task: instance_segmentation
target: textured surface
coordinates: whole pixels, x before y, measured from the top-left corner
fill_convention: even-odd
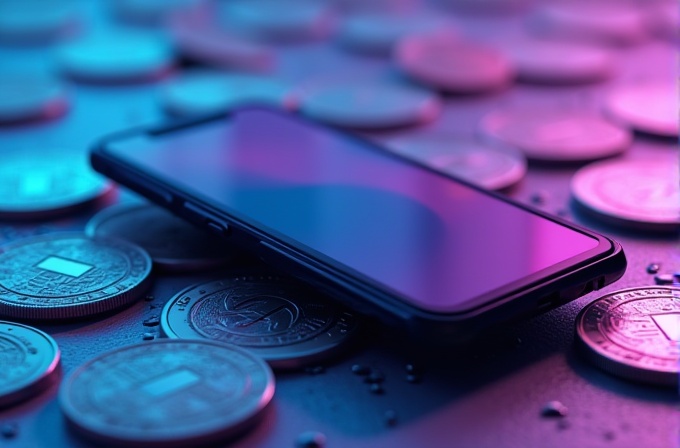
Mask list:
[[[581,215],[571,206],[568,185],[576,166],[552,167],[531,164],[526,178],[509,192],[510,196],[612,236],[623,244],[629,263],[625,276],[612,286],[502,332],[491,341],[474,346],[461,353],[404,342],[400,332],[369,322],[372,329],[345,357],[325,364],[325,373],[314,375],[303,372],[276,373],[277,392],[261,426],[227,445],[242,448],[270,448],[293,447],[298,436],[308,430],[325,433],[328,447],[405,448],[413,447],[516,448],[572,447],[673,448],[680,446],[680,402],[677,391],[634,384],[599,371],[573,353],[574,319],[581,308],[600,294],[622,288],[654,284],[653,275],[646,272],[647,264],[658,263],[662,273],[680,272],[680,249],[677,235],[655,235],[618,230]],[[446,97],[442,118],[416,130],[445,131],[461,137],[476,136],[478,119],[498,106],[553,104],[597,111],[605,94],[617,84],[674,76],[676,61],[671,45],[653,40],[634,47],[614,49],[619,73],[610,83],[571,87],[520,85],[498,93],[481,96]],[[39,152],[49,147],[69,148],[82,155],[93,140],[106,132],[159,120],[163,115],[155,84],[141,84],[110,87],[75,84],[72,110],[60,121],[0,128],[0,148],[17,147]],[[65,375],[101,353],[140,342],[148,334],[158,335],[159,327],[154,325],[166,300],[189,285],[214,279],[228,270],[196,275],[155,275],[151,301],[140,301],[118,313],[62,325],[35,325],[59,342]],[[58,405],[56,385],[38,397],[0,412],[0,426],[16,424],[19,432],[12,438],[0,437],[1,448],[84,448],[95,446],[80,440],[68,429]],[[353,55],[325,42],[279,47],[281,77],[285,79],[306,79],[315,74],[350,72],[389,77],[398,76],[384,59]],[[88,218],[104,205],[99,205],[74,216],[38,224],[0,223],[0,242],[57,230],[82,230]],[[468,16],[457,21],[467,34],[482,40],[493,40],[517,34],[522,18]],[[0,70],[11,64],[30,67],[50,67],[51,48],[1,46]],[[636,160],[677,156],[676,142],[637,135],[630,151],[621,157]],[[353,364],[363,364],[385,372],[384,395],[372,394],[362,378],[350,372]],[[82,2],[98,30],[112,26],[95,2]],[[566,418],[541,417],[544,405],[557,399],[569,409]],[[414,363],[421,370],[422,380],[418,385],[406,381],[406,363]],[[371,134],[378,140],[411,133],[411,129]],[[121,200],[131,199],[123,190]]]

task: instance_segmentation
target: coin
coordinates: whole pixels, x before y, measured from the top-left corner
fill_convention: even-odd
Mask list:
[[[18,1],[0,1],[0,40],[14,42],[43,42],[61,36],[77,23],[78,15],[77,3],[70,0],[22,0]]]
[[[678,95],[677,86],[672,83],[660,83],[656,84],[646,84],[631,86],[612,92],[605,102],[605,110],[611,116],[618,119],[635,130],[664,137],[675,137],[679,136],[678,103]]]
[[[247,351],[234,346],[210,341],[163,340],[125,347],[104,354],[87,362],[74,371],[62,384],[59,395],[61,408],[68,421],[84,436],[96,442],[126,446],[183,447],[216,442],[235,435],[253,425],[272,399],[275,387],[273,374],[265,362]]]
[[[141,247],[149,253],[155,266],[167,271],[181,272],[202,270],[217,267],[235,259],[242,252],[229,243],[202,230],[160,207],[149,204],[120,204],[105,209],[93,217],[86,226],[86,233],[90,236],[120,238]]]
[[[161,101],[167,111],[173,115],[186,116],[227,111],[241,105],[250,103],[265,104],[290,110],[295,108],[297,104],[297,99],[293,92],[282,81],[272,78],[261,76],[242,74],[228,74],[217,71],[196,70],[183,73],[177,78],[166,84],[161,93]]]
[[[90,204],[109,195],[114,191],[113,184],[93,171],[86,163],[67,151],[41,151],[38,157],[33,151],[26,150],[19,152],[6,152],[0,155],[0,219],[43,219],[60,215]]]
[[[70,103],[66,87],[56,79],[49,76],[27,71],[20,71],[12,72],[8,71],[0,74],[0,123],[12,123],[32,120],[54,118],[61,116],[67,111]]]
[[[437,95],[419,88],[385,82],[370,81],[364,82],[356,81],[354,82],[335,82],[320,86],[303,95],[301,101],[301,111],[311,118],[338,126],[360,129],[377,129],[413,125],[430,121],[439,115],[443,104]]]
[[[420,33],[431,33],[435,31],[446,30],[452,33],[452,25],[439,15],[416,13],[391,13],[358,14],[346,17],[338,33],[337,37],[341,45],[347,48],[361,52],[390,55],[396,42],[405,35]]]
[[[151,260],[145,251],[124,241],[100,238],[90,238],[78,233],[54,233],[16,241],[1,247],[0,260],[0,315],[23,319],[57,319],[72,318],[94,314],[114,309],[134,301],[144,293],[149,285],[149,275],[151,268]]]
[[[407,75],[419,82],[448,92],[465,93],[476,93],[496,90],[511,85],[515,74],[510,61],[501,53],[492,48],[470,42],[463,41],[449,33],[438,33],[407,36],[399,41],[395,50],[395,60],[398,67]]]
[[[57,49],[57,62],[62,72],[81,81],[108,83],[145,81],[158,78],[168,71],[172,66],[174,58],[174,52],[167,40],[135,33],[116,32],[99,36],[95,36],[70,43],[64,44]]]
[[[388,140],[384,146],[396,153],[420,162],[444,173],[458,177],[484,188],[495,190],[506,188],[516,183],[523,178],[526,172],[526,161],[522,154],[511,149],[502,150],[484,146],[474,142],[446,135],[416,135]]]
[[[58,374],[58,368],[60,361],[60,351],[56,343],[50,336],[39,330],[28,326],[12,322],[0,321],[0,382],[0,408],[25,400],[40,392],[50,385]]]
[[[571,180],[571,190],[573,198],[587,211],[608,222],[644,230],[675,231],[680,224],[680,198],[677,160],[653,159],[639,160],[607,161],[590,164],[578,170]]]
[[[631,137],[628,131],[617,126],[590,112],[534,108],[518,109],[500,110],[490,113],[481,120],[479,127],[483,137],[490,142],[517,148],[532,160],[548,162],[566,162],[589,161],[613,156],[622,153],[630,146]]]
[[[607,294],[588,304],[579,314],[576,321],[577,346],[587,359],[600,368],[612,374],[631,380],[677,388],[680,371],[680,288],[651,286],[626,289]]]
[[[282,276],[264,273],[247,273],[190,287],[175,295],[162,310],[161,329],[169,338],[196,339],[207,339],[234,344],[245,348],[264,359],[276,368],[294,368],[325,359],[343,349],[358,330],[358,320],[352,312],[337,305],[319,293],[299,282]]]
[[[134,23],[160,25],[173,14],[183,13],[190,8],[199,7],[203,0],[117,0],[111,4],[113,12],[116,16],[124,21]]]

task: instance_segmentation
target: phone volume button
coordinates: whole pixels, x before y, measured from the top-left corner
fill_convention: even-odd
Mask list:
[[[189,220],[207,228],[207,230],[216,235],[225,237],[229,235],[230,231],[229,225],[223,222],[219,218],[204,210],[200,207],[185,201],[183,208],[183,213]]]

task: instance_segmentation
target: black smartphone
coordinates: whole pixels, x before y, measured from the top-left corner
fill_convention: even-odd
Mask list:
[[[258,107],[252,107],[190,121],[127,131],[102,139],[90,155],[94,169],[195,223],[259,254],[265,261],[309,282],[360,311],[407,326],[417,336],[445,338],[449,341],[462,341],[501,323],[549,310],[621,278],[627,264],[621,246],[612,240],[395,155],[367,141],[289,113]]]

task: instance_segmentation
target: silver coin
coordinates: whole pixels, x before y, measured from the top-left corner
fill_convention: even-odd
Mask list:
[[[407,36],[399,41],[395,50],[395,59],[398,66],[404,73],[419,82],[444,91],[462,93],[476,93],[496,90],[510,85],[514,79],[515,71],[509,59],[495,49],[474,43],[463,41],[448,32]]]
[[[50,336],[39,330],[28,326],[12,322],[0,321],[0,382],[0,408],[28,399],[48,387],[59,374],[58,369],[60,361],[60,351],[56,343]]]
[[[604,220],[621,225],[641,229],[667,231],[675,231],[680,224],[680,197],[677,160],[662,159],[658,160],[648,159],[644,160],[606,161],[587,165],[576,172],[571,181],[571,191],[573,198],[587,210]]]
[[[491,142],[516,148],[521,151],[531,160],[550,162],[570,162],[595,160],[620,154],[630,147],[632,138],[628,131],[609,122],[597,115],[589,112],[534,108],[528,109],[501,110],[490,113],[481,120],[479,127],[483,137]]]
[[[400,39],[410,34],[421,33],[430,33],[434,31],[446,30],[451,33],[452,24],[444,19],[439,15],[418,13],[411,11],[407,13],[358,14],[347,17],[340,28],[337,37],[341,45],[356,51],[377,54],[390,55],[396,42]]]
[[[59,37],[68,32],[70,28],[77,24],[78,16],[78,3],[71,0],[17,0],[0,2],[0,40],[15,42],[25,42],[44,41]]]
[[[246,35],[279,41],[286,40],[316,39],[327,36],[335,29],[336,19],[334,11],[329,2],[320,2],[312,0],[232,0],[221,4],[220,19],[224,28],[237,30]]]
[[[55,233],[20,240],[1,247],[0,260],[0,315],[23,319],[62,319],[90,315],[118,308],[139,298],[148,289],[151,260],[145,251],[124,241],[100,238],[90,238],[78,233]]]
[[[576,321],[576,331],[578,347],[593,364],[610,373],[631,380],[678,388],[680,369],[680,288],[651,286],[620,290],[601,297],[587,305],[579,314]]]
[[[246,348],[278,368],[293,368],[325,359],[343,349],[358,330],[358,321],[352,312],[337,305],[317,292],[298,282],[281,276],[262,273],[254,273],[230,277],[191,287],[177,294],[164,307],[161,320],[161,328],[168,337],[187,339],[207,339],[234,344]]]
[[[169,71],[174,61],[174,51],[167,40],[156,37],[149,37],[141,34],[116,32],[64,44],[57,49],[56,58],[61,71],[76,79],[91,82],[113,83],[143,81],[156,79]]]
[[[273,374],[265,362],[247,351],[234,346],[208,341],[163,340],[125,347],[104,354],[82,365],[62,383],[59,396],[61,408],[66,417],[82,435],[96,442],[125,446],[184,447],[216,442],[235,435],[253,425],[272,399],[275,387]]]
[[[161,93],[161,101],[165,109],[173,115],[186,116],[228,111],[240,105],[251,103],[269,105],[290,110],[295,109],[298,101],[292,90],[281,81],[274,78],[253,75],[224,73],[217,71],[197,70],[182,73],[179,77],[166,84]]]
[[[647,37],[646,22],[643,8],[637,8],[629,3],[612,1],[599,2],[585,1],[558,2],[544,3],[535,9],[529,18],[529,26],[532,31],[543,36],[549,36],[572,41],[579,40],[621,45],[626,45],[638,43]]]
[[[302,96],[300,108],[305,115],[317,120],[338,126],[360,129],[377,129],[413,125],[431,121],[441,113],[442,103],[438,96],[428,91],[409,86],[372,81],[364,82],[337,82],[318,87]]]
[[[444,135],[417,135],[389,140],[385,143],[386,147],[394,152],[422,163],[442,172],[461,178],[481,187],[493,190],[497,190],[509,187],[523,178],[526,172],[526,161],[522,154],[511,149],[502,150],[480,145],[474,142]]]
[[[605,109],[607,113],[635,130],[664,137],[675,137],[679,136],[678,101],[678,95],[677,86],[673,83],[660,83],[631,86],[617,90],[611,93],[605,102]]]
[[[167,271],[181,272],[202,270],[216,267],[235,260],[242,252],[231,244],[202,230],[162,208],[151,204],[120,204],[105,209],[93,217],[86,226],[86,234],[92,237],[107,237],[120,238],[141,247],[149,253],[155,266]]]
[[[67,152],[41,151],[39,157],[29,150],[16,153],[0,153],[0,219],[43,219],[67,213],[75,209],[88,205],[109,195],[114,191],[113,184],[93,171],[84,161]]]
[[[55,118],[61,116],[67,111],[70,103],[68,92],[64,85],[56,79],[49,76],[25,71],[19,72],[12,72],[8,71],[0,74],[0,123],[11,123],[31,120]]]

